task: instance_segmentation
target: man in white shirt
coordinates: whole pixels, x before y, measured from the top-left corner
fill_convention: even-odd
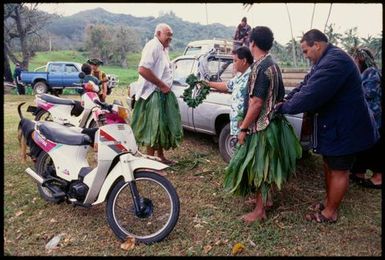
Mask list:
[[[161,160],[167,164],[174,164],[175,162],[171,160],[167,160],[164,155],[163,149],[167,150],[171,148],[176,148],[181,143],[183,136],[183,132],[181,124],[181,118],[176,97],[171,90],[172,80],[172,69],[168,54],[168,48],[172,39],[173,31],[169,25],[163,23],[157,25],[154,34],[154,38],[147,42],[142,52],[142,56],[138,66],[139,77],[138,81],[131,85],[131,95],[135,94],[135,103],[131,125],[135,135],[138,144],[147,146],[147,154],[154,156],[156,150]]]

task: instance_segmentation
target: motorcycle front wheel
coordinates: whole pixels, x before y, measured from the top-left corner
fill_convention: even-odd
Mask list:
[[[139,196],[141,212],[135,212],[134,201],[132,194],[130,183],[126,182],[122,180],[117,183],[112,190],[108,198],[106,208],[108,224],[119,239],[123,241],[130,237],[134,237],[136,241],[148,244],[161,241],[172,231],[176,224],[179,217],[180,204],[178,196],[175,189],[169,180],[164,177],[152,172],[146,171],[139,171],[134,174],[135,178],[135,183]]]

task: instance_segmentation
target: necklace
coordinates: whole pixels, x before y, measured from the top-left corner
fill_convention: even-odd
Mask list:
[[[259,57],[255,62],[256,65],[259,65],[264,59],[270,55],[270,53],[265,53],[265,54]]]

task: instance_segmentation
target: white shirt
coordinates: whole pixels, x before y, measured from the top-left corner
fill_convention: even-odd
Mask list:
[[[168,49],[163,46],[157,37],[154,37],[153,39],[146,43],[142,51],[142,55],[138,67],[141,66],[151,70],[156,76],[166,84],[171,87],[173,79],[171,64],[168,54]],[[158,87],[149,81],[148,81],[140,75],[137,81],[131,84],[130,89],[131,97],[134,93],[136,96],[136,100],[139,100],[139,98],[147,99],[153,92]]]

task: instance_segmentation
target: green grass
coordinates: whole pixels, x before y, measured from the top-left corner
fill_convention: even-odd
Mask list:
[[[20,160],[16,132],[18,123],[17,106],[20,102],[26,102],[26,106],[33,103],[33,96],[4,95],[4,196],[3,200],[4,238],[4,254],[15,256],[138,256],[231,256],[231,249],[238,242],[246,246],[240,256],[378,256],[382,255],[381,238],[382,231],[381,220],[381,191],[366,189],[352,183],[339,210],[339,221],[334,224],[316,224],[305,221],[303,217],[312,203],[322,200],[324,193],[324,185],[321,157],[314,155],[298,161],[296,174],[273,198],[274,206],[266,212],[268,218],[265,222],[245,225],[239,220],[240,216],[252,210],[252,206],[244,204],[244,199],[223,192],[223,176],[226,165],[219,155],[218,147],[209,136],[185,131],[184,141],[179,148],[165,152],[167,156],[180,162],[167,171],[167,177],[174,185],[178,193],[181,204],[180,217],[174,230],[164,241],[151,245],[138,244],[132,251],[125,251],[120,248],[120,243],[108,226],[105,214],[105,202],[89,209],[73,207],[65,203],[59,205],[46,203],[39,196],[36,185],[24,171],[28,167],[33,167],[31,160],[24,163]],[[44,247],[52,237],[64,233],[58,249],[47,252]],[[121,99],[124,93],[115,93],[107,98],[107,102],[117,99]],[[62,96],[66,98],[75,98],[75,96]],[[24,116],[31,118],[25,111]]]

